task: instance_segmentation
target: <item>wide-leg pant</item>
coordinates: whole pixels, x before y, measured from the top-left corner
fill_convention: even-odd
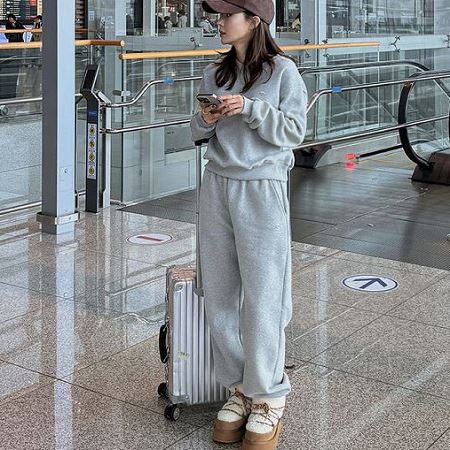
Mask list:
[[[284,373],[285,355],[285,329],[292,316],[291,275],[291,245],[289,211],[286,182],[268,179],[248,181],[226,178],[205,169],[200,196],[200,250],[207,319],[211,329],[214,360],[217,380],[223,385],[230,388],[242,383],[245,395],[254,398],[283,396],[289,394],[291,388],[288,376]]]

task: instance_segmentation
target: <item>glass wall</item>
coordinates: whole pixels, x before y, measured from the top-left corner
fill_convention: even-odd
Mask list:
[[[314,43],[355,43],[374,40],[380,44],[364,48],[316,50],[306,50],[292,54],[298,66],[313,68],[334,67],[333,71],[304,74],[310,97],[319,90],[381,81],[402,80],[419,69],[409,62],[420,63],[433,70],[450,70],[450,4],[448,0],[406,0],[393,3],[386,0],[276,0],[276,39],[283,45],[298,44],[305,38]],[[123,63],[116,48],[89,49],[81,47],[77,49],[77,89],[87,62],[94,60],[100,63],[102,75],[99,86],[112,101],[121,101],[135,95],[148,80],[160,80],[136,105],[114,111],[113,125],[117,127],[143,125],[189,117],[197,108],[195,97],[199,82],[170,83],[174,77],[200,77],[204,68],[215,56],[182,57],[152,60],[132,59]],[[126,43],[125,52],[216,49],[221,46],[217,33],[216,16],[203,13],[200,0],[87,0],[87,26],[90,38],[123,39]],[[11,50],[6,47],[0,52],[0,134],[3,142],[13,143],[21,136],[21,146],[13,145],[14,157],[8,160],[5,151],[0,178],[0,208],[40,199],[40,102],[32,102],[6,106],[2,100],[35,98],[40,95],[40,49]],[[191,188],[195,180],[195,164],[188,126],[168,126],[157,131],[137,132],[114,136],[112,154],[112,194],[114,199],[125,203],[160,197]],[[323,96],[309,116],[309,140],[320,139],[344,134],[352,130],[362,130],[395,124],[400,89],[398,85],[345,94]],[[410,117],[441,113],[447,106],[441,91],[432,84],[416,90]],[[84,181],[84,150],[83,146],[84,108],[81,102],[78,117],[78,187],[82,189]],[[429,127],[416,131],[418,141],[432,134]],[[380,67],[375,66],[379,62],[399,63]],[[437,138],[441,139],[447,129],[441,127]],[[350,65],[354,68],[343,70],[338,68]]]
[[[42,94],[42,54],[40,48],[8,49],[8,44],[3,44],[0,48],[0,134],[4,149],[0,158],[0,210],[35,202],[41,201],[42,127],[42,103],[40,98]],[[85,140],[86,114],[84,100],[77,99],[76,112],[77,121],[74,125],[76,131],[77,191],[83,190],[85,182]],[[103,70],[105,64],[105,47],[77,46],[75,51],[76,69],[76,84],[73,95],[78,91],[87,63],[98,63]],[[101,70],[97,85],[99,89],[104,90],[105,72]]]
[[[300,14],[301,12],[301,2],[298,0],[287,0],[276,3],[276,23],[278,31],[295,32],[300,32],[301,24]]]
[[[304,67],[335,67],[353,65],[354,69],[304,74],[309,94],[332,87],[404,79],[418,70],[409,60],[423,64],[432,69],[450,68],[450,42],[446,36],[450,29],[450,6],[446,0],[407,0],[393,5],[385,0],[276,0],[277,39],[284,45],[299,44],[301,38],[313,43],[330,42],[351,43],[370,40],[379,42],[379,46],[352,49],[308,50],[293,55],[298,65]],[[116,198],[126,203],[169,195],[192,187],[195,179],[195,166],[188,126],[168,126],[159,130],[123,134],[121,151],[113,159],[113,192]],[[202,12],[200,0],[187,0],[183,2],[168,0],[126,0],[128,44],[133,52],[148,50],[198,50],[221,47],[216,34],[215,16]],[[400,86],[395,85],[346,94],[324,96],[310,113],[308,140],[325,139],[354,131],[396,124]],[[180,83],[161,83],[154,86],[140,103],[124,110],[123,123],[125,127],[165,122],[188,117],[196,110],[195,94],[198,88],[198,81]],[[126,89],[135,94],[147,80],[169,80],[183,76],[201,76],[203,69],[215,56],[190,58],[170,58],[155,60],[127,60],[124,70]],[[427,114],[442,108],[441,103],[425,96],[418,90],[417,98],[421,99]],[[95,16],[113,14],[118,14],[117,2],[103,0],[103,10],[96,8]],[[379,68],[373,65],[384,61],[396,63]],[[180,24],[179,11],[184,12],[186,16]]]
[[[418,35],[434,33],[434,0],[405,0],[394,2],[387,0],[327,0],[327,37],[333,38],[371,36],[392,35]]]
[[[139,36],[145,33],[163,37],[171,35],[184,28],[196,27],[204,29],[204,36],[215,36],[217,28],[216,21],[218,16],[211,14],[205,14],[201,6],[201,0],[187,0],[182,1],[178,0],[158,0],[150,5],[143,0],[126,0],[126,34],[129,36]],[[151,14],[154,20],[149,20]]]

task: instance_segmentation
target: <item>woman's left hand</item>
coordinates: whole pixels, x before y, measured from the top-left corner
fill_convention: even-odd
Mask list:
[[[244,104],[244,99],[242,95],[228,95],[226,96],[220,96],[219,99],[222,103],[216,110],[216,112],[221,112],[222,116],[227,117],[236,115],[240,114],[243,110]]]

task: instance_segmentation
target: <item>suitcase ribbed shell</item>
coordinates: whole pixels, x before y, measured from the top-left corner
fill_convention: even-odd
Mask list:
[[[217,402],[226,400],[228,391],[215,380],[213,356],[211,344],[210,328],[207,323],[203,297],[198,295],[194,292],[195,284],[195,268],[187,266],[168,268],[167,279],[167,321],[169,326],[168,339],[169,357],[167,371],[169,397],[173,403],[183,403],[188,405]]]

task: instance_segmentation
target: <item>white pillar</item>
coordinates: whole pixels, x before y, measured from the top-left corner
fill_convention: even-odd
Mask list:
[[[192,28],[195,24],[194,20],[195,18],[195,2],[194,0],[190,0],[189,7],[189,24],[188,26]]]
[[[276,37],[276,0],[273,0],[274,4],[274,9],[275,13],[274,18],[271,24],[270,25],[270,32],[272,37]]]
[[[75,87],[75,51],[74,46],[75,24],[75,1],[46,0],[45,9],[45,31],[43,35],[43,78],[42,82],[43,102],[42,182],[42,211],[39,217],[43,232],[58,234],[74,230],[75,210],[75,181],[74,177],[75,153],[75,105],[74,101]]]
[[[119,36],[126,36],[126,8],[127,4],[126,0],[115,0],[115,33],[114,40]]]
[[[145,0],[143,6],[143,35],[148,36],[156,36],[156,24],[157,26],[156,17],[156,0]]]
[[[306,38],[312,43],[321,43],[326,37],[326,22],[327,18],[326,11],[327,7],[326,0],[302,0],[301,5],[301,39],[303,42]]]

